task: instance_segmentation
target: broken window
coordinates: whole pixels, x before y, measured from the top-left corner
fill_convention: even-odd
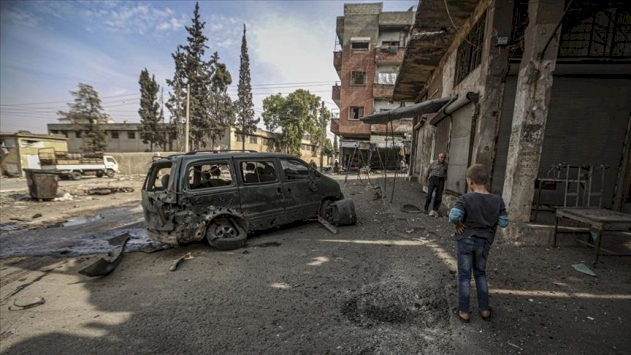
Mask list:
[[[244,184],[253,184],[274,182],[278,181],[276,170],[274,167],[274,161],[243,161],[239,163],[239,164]]]
[[[308,179],[310,178],[309,169],[307,164],[301,161],[292,159],[280,159],[280,160],[284,175],[287,180]]]
[[[81,138],[82,136],[82,132],[80,131],[76,131],[75,133],[75,137],[77,138]]]
[[[222,187],[231,185],[234,179],[230,167],[229,162],[219,161],[214,161],[210,162],[199,162],[193,164],[187,168],[188,182],[189,189],[193,190],[198,189]]]
[[[236,141],[238,142],[242,142],[243,140],[243,136],[238,134],[236,136]]]
[[[366,72],[364,71],[352,71],[351,74],[351,85],[365,85],[366,83]]]
[[[570,58],[631,58],[631,10],[600,5],[588,6],[579,6],[579,4],[573,4],[562,24],[562,35],[559,47],[559,57]]]
[[[364,116],[364,108],[362,107],[350,107],[350,119],[359,119]]]
[[[484,39],[484,33],[486,22],[486,14],[483,14],[473,26],[467,37],[463,41],[458,48],[456,59],[456,69],[454,85],[455,86],[461,82],[466,76],[480,65],[482,57],[482,50]]]
[[[146,181],[147,186],[144,187],[148,191],[158,191],[166,189],[170,180],[171,172],[171,162],[164,162],[154,166],[152,171],[149,176],[150,176]]]

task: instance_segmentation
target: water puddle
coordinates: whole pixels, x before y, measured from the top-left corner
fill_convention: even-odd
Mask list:
[[[99,220],[103,218],[101,214],[97,214],[95,215],[84,216],[76,217],[72,218],[61,224],[65,227],[67,227],[79,225]]]

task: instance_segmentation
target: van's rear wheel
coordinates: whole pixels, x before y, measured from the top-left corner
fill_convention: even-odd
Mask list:
[[[227,217],[221,217],[210,222],[206,232],[206,238],[211,246],[219,250],[231,250],[241,248],[246,244],[247,238],[247,234],[236,222],[233,218]]]
[[[70,178],[73,180],[80,180],[82,175],[81,174],[81,173],[77,171],[73,171],[75,172],[70,173]]]
[[[339,223],[339,219],[337,215],[337,211],[335,205],[333,205],[333,201],[329,200],[324,200],[320,206],[319,215],[332,225],[337,226]]]

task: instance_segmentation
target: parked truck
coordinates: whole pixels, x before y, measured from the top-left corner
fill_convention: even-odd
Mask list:
[[[53,148],[43,148],[38,150],[41,169],[55,172],[62,178],[67,178],[75,180],[79,180],[83,175],[95,175],[98,177],[114,177],[119,171],[118,162],[111,156],[105,155],[101,152],[89,153],[72,153],[64,151],[58,151]]]

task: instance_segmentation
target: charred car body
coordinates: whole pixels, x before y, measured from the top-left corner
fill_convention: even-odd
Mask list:
[[[282,153],[230,152],[192,152],[158,159],[152,162],[142,189],[142,205],[145,219],[150,237],[161,242],[174,245],[207,239],[211,246],[224,250],[237,248],[244,245],[249,233],[320,216],[333,224],[353,224],[357,221],[352,200],[345,200],[338,183],[334,180],[309,167],[307,163],[296,157]],[[343,218],[339,218],[338,202],[345,213]]]

